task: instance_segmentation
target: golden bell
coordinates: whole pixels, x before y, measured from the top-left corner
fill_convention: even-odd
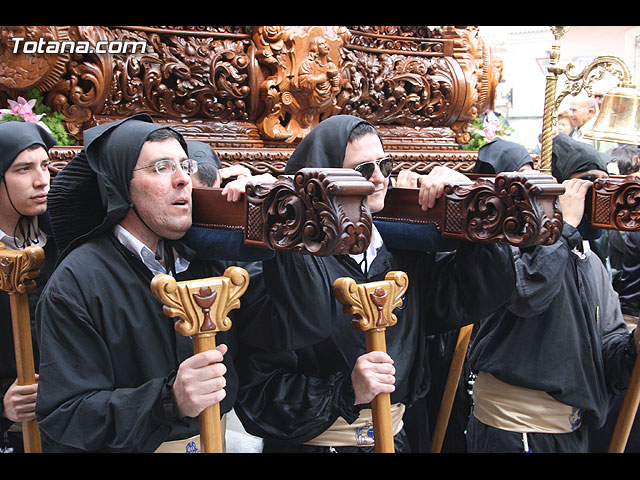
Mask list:
[[[640,92],[631,86],[621,86],[610,89],[605,96],[598,116],[592,130],[583,135],[587,138],[618,143],[640,145]]]

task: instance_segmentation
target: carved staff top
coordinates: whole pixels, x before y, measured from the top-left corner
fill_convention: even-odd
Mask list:
[[[227,315],[233,309],[240,308],[240,298],[246,290],[249,284],[249,273],[240,267],[228,267],[222,276],[188,281],[177,282],[172,276],[165,274],[156,275],[152,280],[151,289],[154,295],[163,305],[163,313],[170,317],[178,317],[175,327],[178,332],[185,336],[194,336],[202,334],[214,334],[220,331],[227,331],[231,326],[231,322]]]
[[[397,324],[397,318],[393,310],[402,305],[404,295],[408,287],[409,280],[407,274],[401,271],[392,271],[387,273],[383,281],[358,284],[352,278],[346,277],[338,278],[334,283],[334,294],[343,307],[344,313],[351,314],[355,317],[352,323],[353,328],[362,331],[367,331],[381,329]]]
[[[10,293],[18,293],[22,294],[27,293],[36,288],[36,283],[34,279],[40,275],[40,268],[44,262],[44,251],[42,247],[36,246],[31,246],[27,247],[23,250],[13,250],[7,249],[5,245],[0,242],[0,289],[4,290]]]

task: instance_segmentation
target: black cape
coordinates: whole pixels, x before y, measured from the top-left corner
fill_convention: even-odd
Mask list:
[[[598,152],[594,147],[586,143],[574,139],[563,133],[559,133],[553,138],[552,151],[552,173],[559,183],[568,179],[571,174],[591,170],[601,170],[606,172],[606,165],[603,155]]]
[[[174,411],[171,388],[179,363],[193,354],[192,340],[174,331],[175,320],[164,315],[161,304],[153,295],[149,287],[153,274],[109,233],[90,239],[72,252],[60,263],[42,295],[37,310],[37,329],[41,347],[40,381],[36,411],[45,451],[66,452],[78,451],[101,452],[152,452],[164,441],[189,437],[198,433],[198,419],[179,418]],[[221,275],[227,265],[220,262],[192,262],[187,271],[176,275],[177,281]],[[221,413],[231,410],[236,394],[237,383],[233,362],[226,358],[227,395],[221,406]],[[217,335],[217,343],[233,343],[229,336],[223,331]]]
[[[619,393],[626,388],[636,355],[632,340],[622,319],[618,298],[612,287],[606,270],[592,251],[582,258],[570,251],[583,241],[576,228],[564,223],[562,238],[553,245],[536,247],[527,251],[516,252],[517,295],[507,308],[481,323],[470,348],[469,363],[474,371],[487,371],[505,383],[546,392],[564,404],[582,409],[584,424],[598,427],[603,423],[611,394]]]

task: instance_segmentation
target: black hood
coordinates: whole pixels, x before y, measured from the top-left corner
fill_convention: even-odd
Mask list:
[[[0,178],[2,178],[17,156],[26,149],[35,145],[40,145],[47,151],[57,143],[56,139],[43,128],[33,122],[7,121],[5,122],[0,122]]]
[[[322,121],[301,141],[289,159],[284,171],[285,174],[293,174],[302,168],[342,168],[348,139],[350,134],[355,127],[362,123],[370,123],[365,120],[350,115],[337,115]]]
[[[74,248],[95,236],[106,231],[123,220],[132,205],[130,199],[129,186],[138,157],[144,143],[153,131],[169,127],[155,124],[149,115],[139,114],[125,119],[91,128],[84,132],[84,149],[59,172],[52,184],[49,196],[49,207],[52,228],[62,254],[61,258]],[[187,151],[186,144],[180,135],[183,148]]]
[[[575,140],[563,133],[559,133],[553,138],[552,155],[552,174],[560,184],[569,178],[572,174],[590,170],[600,170],[606,172],[606,163],[601,154],[592,146],[586,143]]]
[[[221,161],[219,157],[212,147],[208,144],[198,141],[189,140],[187,142],[188,151],[187,153],[189,158],[198,162],[199,163],[213,163],[217,168],[221,168]]]
[[[478,159],[474,168],[474,172],[485,174],[498,174],[504,172],[513,172],[517,171],[523,166],[527,164],[533,165],[533,160],[526,148],[519,144],[499,138],[496,139],[486,144],[479,149],[478,154]]]

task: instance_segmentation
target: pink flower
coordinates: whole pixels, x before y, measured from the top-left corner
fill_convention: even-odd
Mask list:
[[[482,132],[484,137],[489,141],[493,140],[497,135],[495,129],[486,127],[487,128],[484,128]]]
[[[17,115],[23,116],[24,115],[33,114],[32,110],[36,102],[36,99],[32,99],[28,101],[19,95],[17,102],[13,100],[7,100],[10,107],[10,111],[6,111],[2,113],[11,113]]]
[[[12,100],[8,100],[9,109],[0,109],[0,116],[4,114],[11,114],[20,116],[25,122],[29,122],[36,123],[42,127],[48,132],[50,132],[50,130],[44,123],[40,121],[44,114],[37,115],[32,110],[36,102],[36,99],[27,100],[20,96],[19,95],[17,101]]]

